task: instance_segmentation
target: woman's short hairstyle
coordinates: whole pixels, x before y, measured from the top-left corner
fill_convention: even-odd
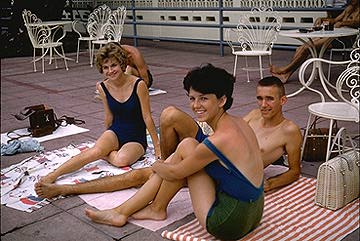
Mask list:
[[[117,60],[120,65],[121,69],[125,72],[127,65],[127,52],[122,48],[120,44],[111,42],[104,45],[104,46],[99,49],[96,55],[96,66],[99,72],[103,73],[102,67],[105,61],[105,60],[109,59],[114,58]]]
[[[222,96],[226,96],[227,100],[224,106],[224,110],[228,110],[232,106],[233,100],[232,96],[235,82],[235,77],[222,68],[215,67],[211,64],[208,64],[192,69],[185,77],[183,81],[184,89],[189,93],[190,87],[194,90],[203,94],[215,94],[217,98],[221,98]]]
[[[262,79],[258,82],[258,86],[274,86],[278,88],[279,92],[279,96],[280,98],[284,96],[285,96],[285,89],[284,85],[281,80],[277,77],[273,76],[269,76]]]

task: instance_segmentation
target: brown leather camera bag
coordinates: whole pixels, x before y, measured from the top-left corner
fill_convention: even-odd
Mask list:
[[[311,125],[308,132],[308,137],[306,141],[302,159],[305,161],[312,162],[316,162],[325,161],[326,158],[327,146],[329,135],[329,128],[316,128],[316,122],[320,119],[317,117]],[[337,123],[335,122],[332,132],[332,137],[333,135],[334,137],[338,130]],[[332,155],[329,157],[333,157],[333,153]]]
[[[47,135],[54,133],[53,132],[56,128],[56,124],[55,119],[54,110],[45,106],[45,105],[41,104],[41,105],[30,106],[26,107],[18,114],[14,115],[16,119],[21,120],[25,120],[23,119],[29,118],[30,124],[29,130],[31,133],[32,137],[39,137]]]

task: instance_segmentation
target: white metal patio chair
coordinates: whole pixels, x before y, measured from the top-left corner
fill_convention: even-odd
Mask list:
[[[109,15],[111,14],[111,10],[110,7],[105,4],[103,4],[92,11],[89,16],[88,20],[86,24],[86,29],[88,36],[83,36],[78,28],[82,27],[78,25],[82,24],[78,21],[76,19],[73,23],[73,30],[79,35],[78,39],[77,48],[77,53],[76,62],[78,63],[80,47],[80,41],[84,41],[88,42],[88,48],[90,59],[90,64],[92,67],[92,55],[93,57],[92,41],[102,39],[104,38],[104,33],[103,28],[108,19]]]
[[[341,47],[336,48],[334,47],[330,49],[330,51],[329,60],[333,60],[333,54],[336,53],[341,53],[342,57],[342,60],[345,60],[345,56],[349,56],[347,55],[355,48],[356,48],[357,41],[360,37],[360,33],[358,34],[357,34],[356,38],[353,43],[352,46],[347,46],[345,42],[344,43],[341,39],[337,39],[333,40],[336,41]],[[330,81],[331,71],[331,65],[329,62],[328,67],[328,73],[327,77]]]
[[[108,19],[103,28],[105,38],[100,40],[96,40],[92,41],[92,47],[94,56],[95,54],[95,46],[96,44],[101,46],[104,45],[109,42],[116,42],[120,43],[121,39],[123,33],[124,23],[126,16],[127,11],[125,6],[120,6],[122,7],[119,7],[111,13]]]
[[[303,86],[310,90],[315,92],[320,95],[321,102],[313,103],[308,106],[309,116],[303,142],[301,157],[302,157],[309,131],[310,126],[316,116],[327,119],[330,121],[329,128],[326,158],[324,161],[329,160],[331,152],[338,152],[332,147],[337,146],[331,144],[333,133],[333,125],[334,121],[347,121],[359,123],[359,117],[360,79],[360,39],[357,42],[357,48],[352,51],[350,55],[350,60],[346,61],[332,61],[319,58],[313,58],[309,59],[303,63],[299,70],[299,79]],[[342,65],[347,64],[347,68],[341,73],[337,79],[335,89],[336,87],[336,95],[330,95],[326,92],[328,96],[326,96],[319,90],[307,86],[305,78],[305,72],[308,66],[312,66],[316,61],[324,62],[330,64],[337,65],[335,64]],[[331,89],[333,86],[329,83],[322,83],[323,86],[328,85],[326,88]]]
[[[68,70],[68,67],[63,47],[63,43],[59,41],[65,36],[64,34],[59,38],[55,41],[55,36],[57,32],[60,28],[64,32],[63,27],[59,26],[55,29],[51,28],[48,26],[41,25],[42,21],[35,14],[31,13],[31,11],[24,9],[22,15],[27,32],[33,47],[33,58],[32,63],[33,61],[34,72],[37,72],[36,65],[36,61],[42,60],[42,73],[46,72],[45,71],[44,64],[45,57],[49,51],[50,55],[50,64],[53,57],[54,57],[55,67],[57,68],[56,56],[53,55],[53,50],[59,56],[64,59],[65,68]],[[36,49],[41,49],[41,56],[36,59]],[[61,49],[62,55],[58,52],[57,48]]]
[[[226,40],[231,49],[232,53],[235,57],[233,75],[236,76],[238,56],[242,56],[245,57],[245,65],[242,69],[247,71],[247,81],[250,82],[249,71],[260,71],[260,77],[263,78],[263,71],[264,69],[262,61],[262,56],[269,56],[269,62],[271,65],[271,57],[273,44],[276,40],[281,27],[281,21],[277,12],[272,10],[272,8],[253,8],[251,12],[241,15],[238,24],[236,28],[228,29],[225,31]],[[247,57],[258,57],[259,61],[259,68],[249,67]]]

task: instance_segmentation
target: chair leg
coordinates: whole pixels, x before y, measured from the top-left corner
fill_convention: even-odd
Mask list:
[[[60,53],[55,47],[54,49],[55,53],[60,57],[64,59],[64,62],[66,70],[68,70],[68,67],[65,54],[64,50],[63,45],[59,45],[61,46],[57,46],[61,48],[62,53]]]
[[[76,63],[78,63],[79,55],[80,41],[80,39],[78,39],[77,48],[77,52]]]
[[[330,154],[330,151],[331,144],[332,138],[332,132],[334,120],[332,119],[330,119],[330,123],[328,137],[327,149],[325,162],[329,160],[331,152]]]
[[[52,62],[53,54],[53,49],[51,46],[50,51],[50,55],[49,64],[53,63]]]
[[[92,53],[92,43],[90,39],[88,42],[88,47],[90,59],[90,64],[92,67],[92,62],[91,64],[93,54]]]
[[[56,54],[54,54],[54,58],[55,66],[56,70],[58,67],[57,62],[57,58]],[[54,49],[55,50],[55,46]],[[55,52],[56,51],[54,51],[54,52]]]
[[[36,52],[34,47],[33,52],[33,64],[34,72],[38,71],[36,69],[36,63],[35,58],[36,54],[35,56]]]
[[[267,55],[269,56],[269,65],[272,65],[272,62],[271,55]]]
[[[42,72],[44,75],[44,58],[45,60],[44,52],[44,48],[42,48],[42,57],[43,55],[42,60]]]
[[[62,56],[63,54],[64,63],[67,71],[68,70],[69,70],[66,59],[63,46],[61,44]]]
[[[95,45],[96,44],[92,43],[92,52],[90,54],[90,66],[93,67],[93,61],[95,56],[94,55],[95,49]]]
[[[345,128],[343,127],[341,128],[340,128],[333,139],[330,149],[330,153],[337,152],[339,153],[337,154],[343,154],[346,149],[346,143],[347,133]],[[335,150],[336,149],[338,150]]]
[[[260,68],[259,66],[260,70],[260,77],[262,80],[263,76],[263,69],[262,62],[262,58],[263,57],[259,56],[259,64]]]
[[[249,73],[248,65],[247,56],[245,56],[246,69],[247,77],[247,82],[250,82]]]
[[[330,82],[331,67],[331,64],[329,62],[328,67],[328,73],[327,78]],[[333,56],[332,50],[330,50],[330,54],[329,59],[331,62],[332,58],[332,54]]]
[[[303,159],[304,150],[305,150],[306,141],[308,137],[308,134],[310,126],[312,122],[312,118],[313,116],[310,112],[309,115],[308,119],[307,124],[304,135],[303,140],[301,151],[300,161],[301,160]],[[316,118],[315,116],[314,118]]]
[[[236,55],[235,54],[234,67],[233,72],[233,76],[236,76],[237,60],[238,56]]]

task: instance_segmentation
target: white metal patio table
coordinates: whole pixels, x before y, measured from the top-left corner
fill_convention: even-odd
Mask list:
[[[279,35],[293,38],[297,39],[308,46],[312,58],[322,58],[325,52],[329,45],[335,38],[355,35],[360,32],[356,29],[343,27],[341,28],[334,28],[334,30],[329,31],[319,30],[321,31],[301,32],[300,33],[299,29],[289,30],[283,30],[279,32]],[[305,85],[310,86],[318,73],[319,78],[324,89],[329,96],[335,100],[336,99],[329,91],[325,83],[328,83],[328,81],[324,74],[322,64],[320,61],[314,63],[311,74]],[[319,51],[314,44],[313,40],[318,38],[326,38],[326,40],[321,47]],[[292,97],[302,92],[307,87],[303,86],[298,90],[286,96],[288,97]]]

